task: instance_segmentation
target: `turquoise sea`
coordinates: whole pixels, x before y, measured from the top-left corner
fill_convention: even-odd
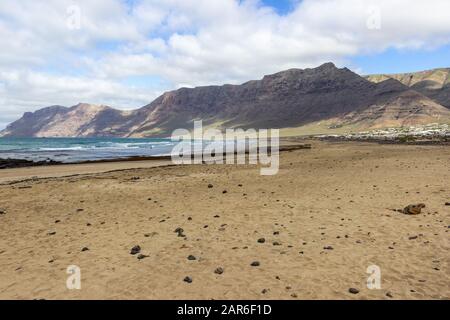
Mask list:
[[[72,163],[93,160],[102,160],[122,158],[127,158],[135,156],[153,156],[170,155],[174,143],[169,139],[155,139],[145,138],[141,139],[129,138],[0,138],[0,159],[23,159],[35,161],[53,160],[66,163]]]

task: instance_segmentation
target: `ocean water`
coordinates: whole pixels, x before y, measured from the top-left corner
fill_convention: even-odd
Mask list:
[[[38,161],[53,160],[66,163],[73,163],[92,160],[102,160],[123,158],[127,158],[135,156],[156,156],[169,155],[174,145],[170,139],[156,139],[114,138],[0,138],[0,159],[22,159],[34,161]]]

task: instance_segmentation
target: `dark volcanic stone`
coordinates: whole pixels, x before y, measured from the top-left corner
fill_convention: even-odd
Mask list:
[[[252,267],[256,267],[260,266],[260,262],[256,261],[252,262],[251,265]]]
[[[87,247],[83,247],[81,250],[82,252],[89,251],[89,248]]]
[[[356,294],[360,293],[359,292],[359,290],[355,288],[349,288],[349,293]]]
[[[223,274],[224,270],[222,267],[219,267],[215,269],[214,273],[218,274],[220,274],[218,275]]]
[[[133,247],[130,252],[131,255],[135,255],[139,253],[140,253],[141,249],[142,248],[138,245],[137,245]]]
[[[256,241],[259,243],[265,243],[265,239],[263,238],[261,238]]]
[[[190,255],[186,258],[191,261],[197,260],[196,259],[196,257],[192,255]]]
[[[187,276],[182,280],[187,283],[192,283],[192,281],[193,281],[191,277]]]

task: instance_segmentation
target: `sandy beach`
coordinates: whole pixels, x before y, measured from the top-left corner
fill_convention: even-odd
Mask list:
[[[0,299],[450,299],[450,293],[450,205],[450,148],[445,146],[381,145],[373,143],[312,141],[312,149],[280,153],[280,172],[274,176],[261,176],[257,166],[212,165],[168,166],[169,162],[125,162],[0,170]],[[81,271],[81,290],[68,290],[66,268],[71,265],[79,266]],[[381,271],[381,289],[369,290],[365,284],[369,275],[365,270],[372,265],[379,266]],[[406,215],[394,210],[422,202],[426,205],[419,216]],[[134,246],[140,246],[139,254],[129,254]],[[358,293],[349,293],[350,288],[357,289]]]

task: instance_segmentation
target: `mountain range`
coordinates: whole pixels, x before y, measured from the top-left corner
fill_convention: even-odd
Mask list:
[[[290,69],[239,85],[208,86],[192,88],[183,88],[165,93],[149,104],[138,109],[129,111],[118,110],[107,106],[81,103],[72,107],[52,106],[32,112],[27,112],[19,119],[0,132],[1,137],[161,137],[170,136],[172,131],[179,128],[192,129],[194,120],[202,119],[205,127],[228,128],[278,128],[291,133],[317,133],[339,131],[357,131],[388,127],[397,127],[419,125],[431,123],[450,123],[450,69],[441,69],[405,74],[361,76],[346,68],[337,68],[333,63],[327,63],[316,68],[306,69]]]

